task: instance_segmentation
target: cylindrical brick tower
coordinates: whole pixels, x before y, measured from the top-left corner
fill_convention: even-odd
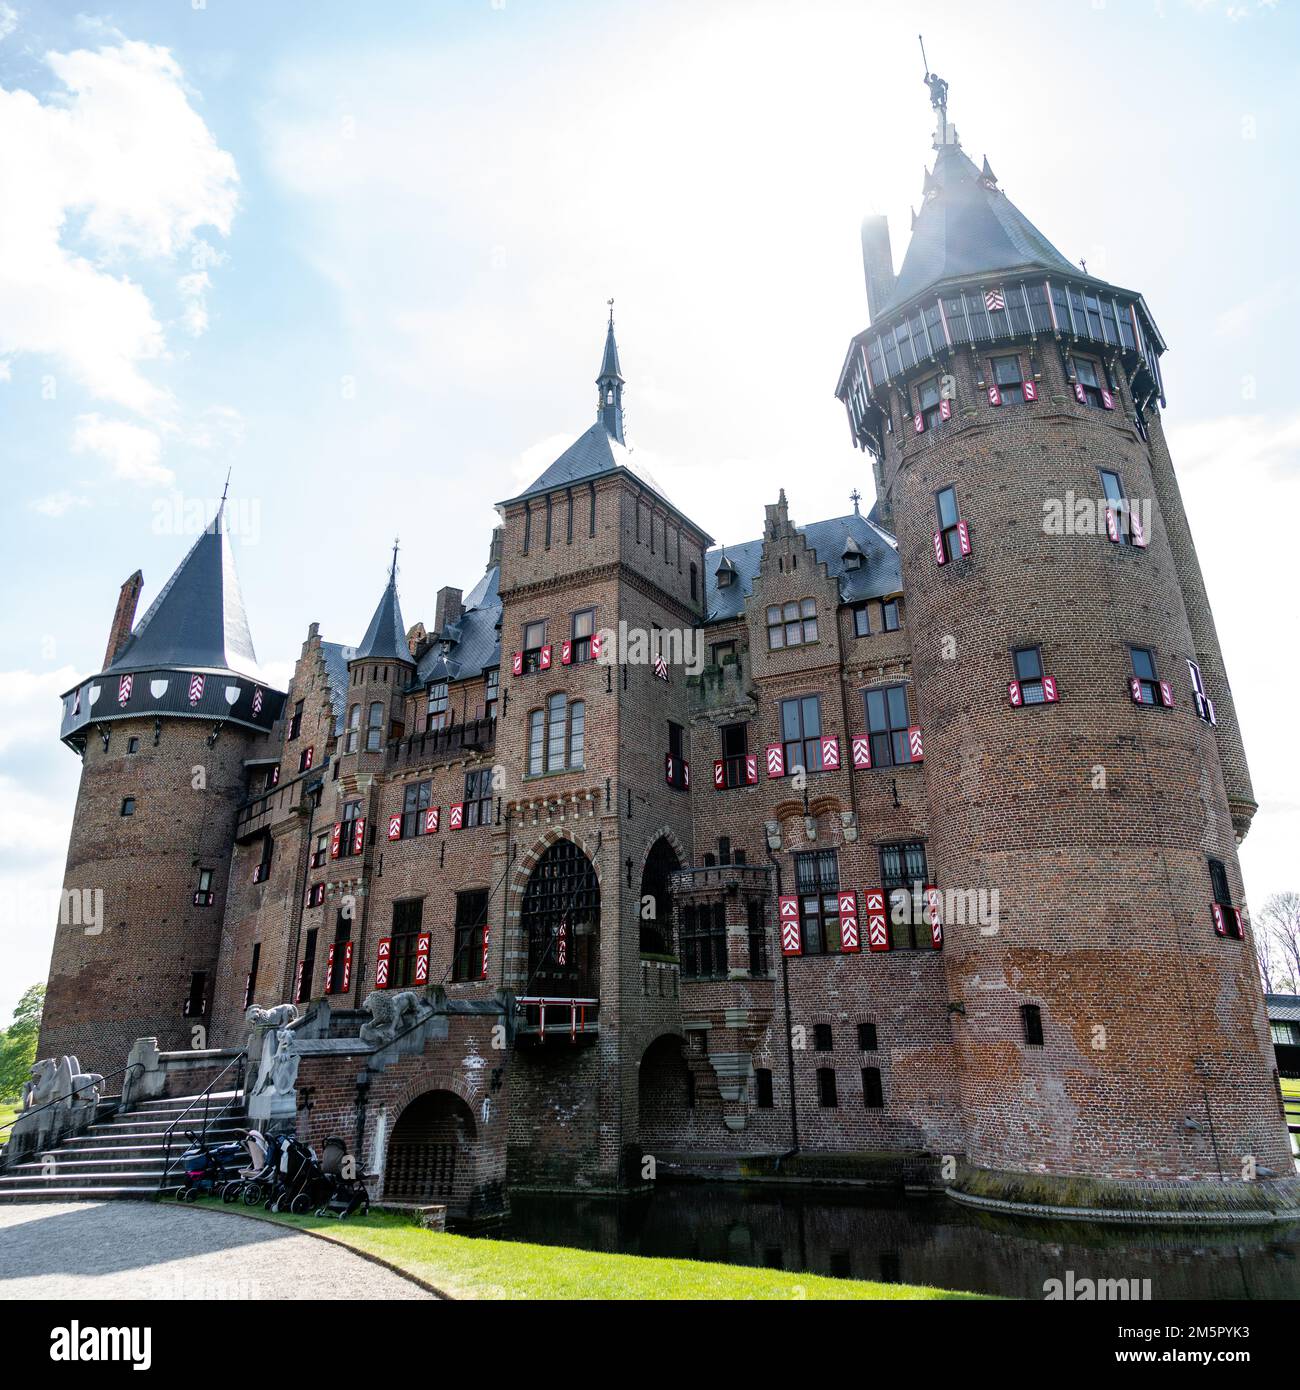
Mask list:
[[[1237,1185],[1223,1201],[1257,1202],[1294,1184],[1242,1187],[1292,1173],[1235,845],[1253,810],[1249,778],[1191,537],[1159,426],[1161,338],[1140,296],[1098,280],[1062,257],[1007,199],[988,164],[972,164],[947,121],[940,92],[936,160],[899,277],[875,269],[873,326],[853,341],[840,385],[857,441],[874,455],[879,499],[898,536],[930,806],[928,857],[933,881],[945,892],[945,954],[967,1160],[978,1171],[972,1191],[1086,1205],[1111,1185],[1175,1180]]]
[[[155,1035],[164,1050],[204,1047],[221,932],[235,816],[246,790],[245,760],[251,743],[278,719],[285,697],[265,685],[257,669],[228,541],[219,512],[133,632],[130,625],[140,585],[138,574],[123,587],[103,671],[65,694],[61,738],[84,759],[48,983],[38,1056],[75,1055],[85,1069],[110,1074],[123,1066],[134,1039]]]

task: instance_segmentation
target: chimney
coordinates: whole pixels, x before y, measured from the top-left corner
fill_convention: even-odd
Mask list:
[[[893,293],[895,279],[887,220],[884,216],[874,215],[864,219],[861,230],[862,251],[870,320],[874,322]]]
[[[449,625],[458,620],[464,613],[461,590],[453,587],[444,587],[438,591],[436,598],[434,631],[435,635],[441,635]]]
[[[143,585],[142,572],[137,570],[122,584],[109,636],[103,667],[108,667],[125,644],[132,631],[139,596]]]

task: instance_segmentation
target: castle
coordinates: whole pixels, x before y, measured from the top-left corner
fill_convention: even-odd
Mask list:
[[[301,1018],[275,1035],[290,1060],[276,1113],[308,1137],[345,1133],[375,1194],[474,1214],[500,1208],[511,1185],[633,1189],[660,1165],[709,1173],[781,1159],[788,1174],[854,1176],[881,1164],[998,1199],[1079,1180],[1136,1194],[1176,1180],[1229,1194],[1292,1172],[1236,850],[1256,809],[1230,688],[1162,426],[1161,336],[1141,295],[1097,279],[1061,255],[961,148],[935,78],[936,156],[899,273],[882,217],[863,224],[870,326],[851,341],[836,392],[874,472],[875,506],[811,523],[781,496],[754,517],[754,540],[720,546],[647,476],[623,438],[623,378],[610,312],[594,423],[523,492],[502,500],[485,571],[469,591],[441,589],[428,627],[402,617],[395,558],[368,629],[353,646],[309,628],[287,693],[261,678],[220,513],[137,624],[138,572],[123,586],[102,669],[65,695],[61,735],[84,762],[64,889],[104,891],[104,930],[58,926],[40,1050],[110,1073],[140,1039],[221,1061],[246,1044],[249,1008],[296,1003]]]

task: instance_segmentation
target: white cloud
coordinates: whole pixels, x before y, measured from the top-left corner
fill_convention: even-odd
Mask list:
[[[66,489],[62,489],[33,500],[30,504],[31,509],[43,515],[55,518],[61,517],[74,508],[85,508],[91,505],[89,498],[81,494],[76,494]]]
[[[162,447],[161,438],[154,430],[125,421],[108,419],[93,413],[77,417],[73,439],[74,452],[98,454],[111,464],[114,478],[144,484],[161,484],[171,482],[175,474],[160,463]]]
[[[169,394],[147,376],[145,368],[165,353],[165,339],[152,302],[142,285],[121,272],[133,260],[141,268],[170,261],[196,242],[197,228],[209,226],[226,235],[238,201],[234,158],[220,149],[200,115],[192,107],[179,66],[166,49],[128,40],[96,50],[45,55],[62,90],[45,103],[28,91],[0,89],[0,187],[5,188],[6,216],[0,221],[0,354],[30,353],[51,358],[98,397],[152,415],[168,409]],[[193,287],[187,299],[187,327],[196,324]]]
[[[12,6],[6,3],[0,3],[0,40],[4,39],[14,32],[18,24],[18,14]]]

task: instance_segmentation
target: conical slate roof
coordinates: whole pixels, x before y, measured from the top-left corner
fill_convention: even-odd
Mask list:
[[[352,660],[376,659],[412,662],[411,653],[405,636],[406,628],[402,617],[396,586],[396,577],[393,571],[365,634]]]
[[[607,334],[598,382],[603,382],[610,377],[623,381],[621,373],[612,315],[607,330]]]
[[[105,671],[119,673],[156,669],[183,669],[196,672],[226,671],[261,680],[236,573],[233,553],[220,510],[195,543]]]
[[[892,294],[880,312],[886,313],[945,280],[1035,268],[1078,275],[1080,270],[1065,258],[1000,190],[986,160],[982,172],[955,142],[940,145],[933,171],[925,177],[925,200],[914,222],[912,236]]]

